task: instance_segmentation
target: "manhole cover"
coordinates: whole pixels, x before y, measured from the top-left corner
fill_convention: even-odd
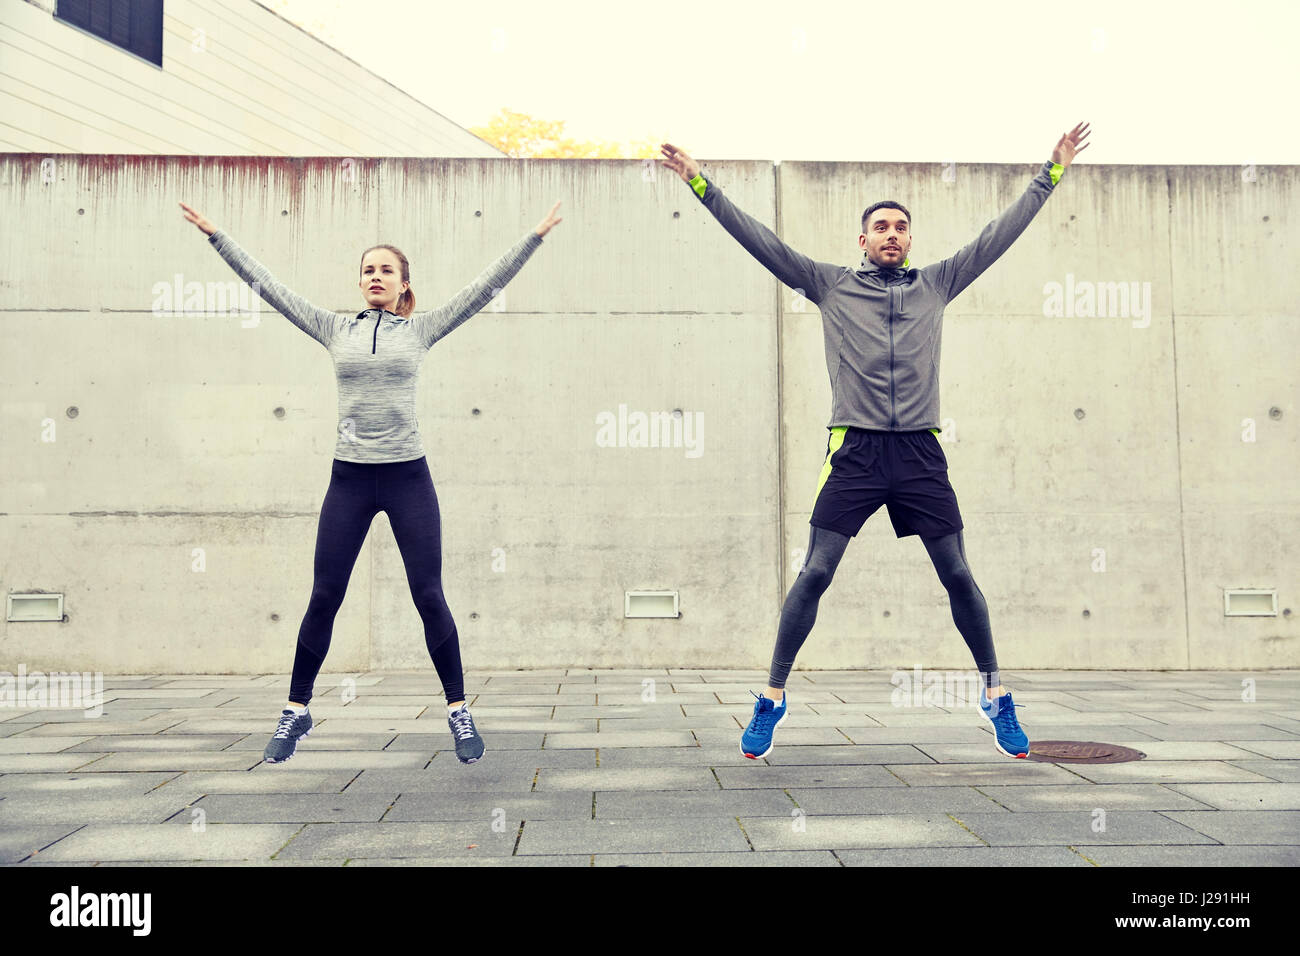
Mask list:
[[[1085,763],[1089,764],[1126,762],[1145,758],[1146,754],[1131,748],[1100,742],[1058,741],[1031,741],[1028,759],[1047,762]]]

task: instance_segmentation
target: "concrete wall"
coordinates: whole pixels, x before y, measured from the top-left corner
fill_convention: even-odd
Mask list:
[[[757,264],[673,176],[647,177],[641,162],[372,159],[345,170],[339,160],[0,155],[3,348],[1,352],[0,590],[64,592],[65,623],[0,623],[0,668],[287,673],[311,586],[317,516],[329,479],[337,415],[332,363],[322,348],[264,305],[256,318],[214,306],[173,317],[156,314],[160,283],[228,283],[234,275],[176,208],[180,198],[202,210],[299,294],[338,312],[363,308],[354,278],[361,249],[392,240],[409,255],[420,308],[443,302],[562,199],[562,221],[497,302],[435,347],[422,372],[418,417],[443,514],[445,587],[461,633],[466,666],[766,667],[784,594],[794,576],[825,446],[829,396],[819,317]],[[1022,238],[947,310],[942,361],[944,445],[966,524],[966,551],[987,602],[1003,668],[1246,668],[1297,666],[1297,345],[1297,168],[1170,167],[1084,166],[1071,170]],[[707,168],[732,199],[815,259],[856,265],[860,211],[883,196],[903,200],[914,213],[914,266],[950,256],[1025,187],[1035,164],[974,166],[713,162]],[[851,545],[798,662],[804,667],[971,667],[919,538],[896,539],[882,509]],[[428,667],[419,620],[386,515],[375,518],[334,631],[329,668]],[[703,424],[701,449],[599,447],[597,417],[628,411],[680,411]],[[1151,315],[1045,316],[1048,283],[1150,283]],[[625,589],[678,589],[679,620],[624,619]],[[1224,618],[1225,587],[1277,588],[1278,617]]]
[[[0,9],[0,151],[196,155],[313,156],[503,156],[502,152],[254,0],[169,0],[164,4],[162,68],[54,16],[57,0],[6,0]]]

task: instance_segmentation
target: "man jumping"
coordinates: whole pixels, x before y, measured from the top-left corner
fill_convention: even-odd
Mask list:
[[[788,702],[784,687],[796,655],[813,626],[821,596],[826,591],[848,543],[872,513],[885,503],[897,537],[919,535],[949,596],[953,618],[981,673],[980,711],[993,724],[995,747],[1008,756],[1027,757],[1030,742],[1017,721],[1011,694],[1000,683],[986,603],[967,565],[958,503],[947,476],[947,461],[938,440],[941,321],[945,307],[1003,254],[1028,226],[1076,155],[1086,148],[1087,124],[1081,123],[1061,138],[1020,197],[954,256],[923,268],[908,268],[912,235],[910,214],[902,204],[886,199],[864,210],[858,242],[865,256],[857,269],[812,260],[786,245],[770,229],[732,204],[692,158],[671,144],[662,144],[665,165],[681,176],[725,229],[778,279],[820,308],[833,401],[826,457],[817,483],[806,560],[783,605],[767,686],[740,741],[743,755],[757,760],[772,751],[774,730],[787,716]]]

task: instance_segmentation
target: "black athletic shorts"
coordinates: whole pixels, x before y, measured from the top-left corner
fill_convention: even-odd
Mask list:
[[[868,430],[850,426],[832,427],[809,524],[854,537],[870,515],[885,503],[897,538],[916,534],[924,538],[956,533],[963,528],[955,493],[948,480],[946,458],[936,435],[930,430],[899,432]]]

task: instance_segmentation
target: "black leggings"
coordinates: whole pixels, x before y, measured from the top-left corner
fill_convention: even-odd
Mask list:
[[[813,526],[811,530],[806,561],[788,595],[781,614],[776,645],[770,667],[769,686],[783,689],[798,652],[814,624],[820,598],[829,586],[850,538],[840,533]],[[955,624],[971,651],[986,688],[998,686],[1000,682],[985,599],[972,577],[966,559],[963,536],[960,532],[922,540],[943,585],[947,591]]]
[[[357,463],[335,459],[319,522],[314,562],[314,586],[300,629],[288,700],[306,705],[312,696],[313,686],[330,645],[333,622],[342,603],[355,561],[375,514],[386,511],[404,563],[411,594],[424,624],[426,645],[443,686],[448,704],[465,697],[457,630],[444,596],[441,579],[441,544],[439,508],[425,457],[394,463]]]

